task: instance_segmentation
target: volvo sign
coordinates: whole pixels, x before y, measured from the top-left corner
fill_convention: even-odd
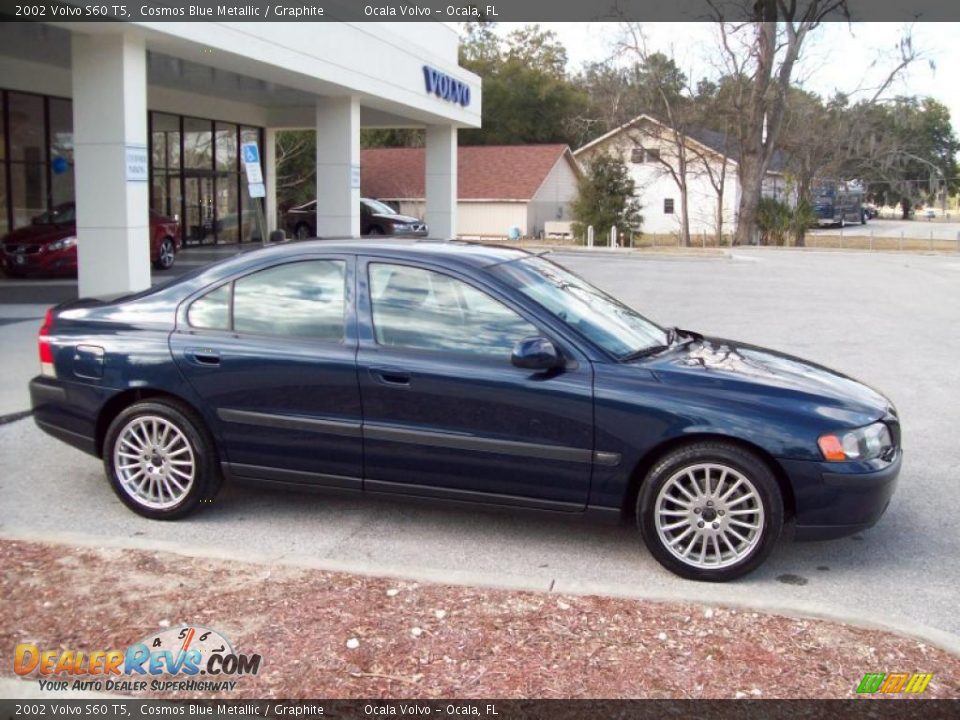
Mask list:
[[[432,93],[443,99],[459,104],[464,107],[470,105],[470,89],[468,85],[447,75],[429,66],[424,65],[423,69],[427,93]]]

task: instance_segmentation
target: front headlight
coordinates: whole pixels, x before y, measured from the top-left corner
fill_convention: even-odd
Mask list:
[[[71,236],[56,241],[47,246],[47,251],[57,251],[66,249],[75,245],[76,243],[76,237]]]
[[[893,449],[893,441],[888,426],[880,421],[866,427],[832,433],[821,436],[818,440],[819,447],[825,459],[831,461],[869,460],[887,456]]]

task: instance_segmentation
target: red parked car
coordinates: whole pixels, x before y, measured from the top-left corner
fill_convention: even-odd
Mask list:
[[[0,259],[3,269],[9,276],[75,276],[77,272],[77,263],[75,203],[69,202],[57,206],[50,211],[33,218],[31,225],[14,230],[3,238]],[[151,261],[156,269],[165,270],[173,266],[176,256],[182,245],[179,222],[150,211],[150,249]]]

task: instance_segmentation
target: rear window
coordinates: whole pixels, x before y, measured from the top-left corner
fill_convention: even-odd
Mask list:
[[[187,312],[188,323],[194,328],[230,331],[243,334],[308,338],[330,341],[342,341],[344,334],[346,264],[341,260],[311,260],[284,264],[256,272],[214,289],[193,302]]]

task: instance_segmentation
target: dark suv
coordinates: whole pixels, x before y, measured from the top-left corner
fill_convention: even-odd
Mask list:
[[[364,236],[427,237],[429,228],[426,223],[415,217],[400,214],[387,204],[374,199],[362,198],[360,205],[361,225],[360,232]],[[317,237],[316,224],[316,200],[290,209],[286,214],[284,226],[289,234],[299,239]]]

